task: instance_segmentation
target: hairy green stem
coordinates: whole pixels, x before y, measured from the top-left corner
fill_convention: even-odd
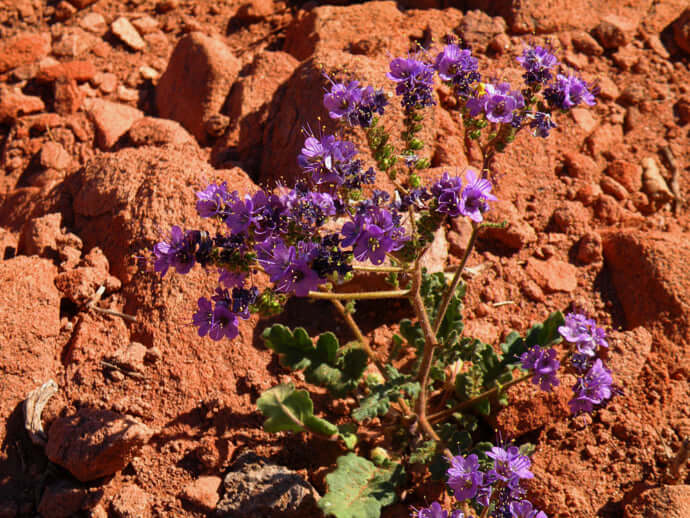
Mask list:
[[[388,266],[374,266],[364,265],[360,266],[356,265],[353,265],[353,270],[367,272],[395,273],[400,273],[408,271],[402,267]]]
[[[394,298],[401,298],[409,296],[410,292],[409,290],[390,290],[386,291],[364,292],[337,293],[331,292],[317,292],[311,291],[308,293],[308,297],[314,299],[339,300],[379,299]]]
[[[472,406],[483,400],[496,395],[500,391],[529,379],[535,375],[531,371],[504,384],[488,390],[472,398],[459,403],[448,409],[436,413],[429,416],[429,421],[433,423],[442,421],[453,414]]]
[[[442,323],[452,298],[461,279],[462,273],[465,267],[470,254],[475,244],[479,228],[479,224],[472,222],[472,232],[466,249],[448,290],[444,293],[433,327],[434,336],[436,335]]]

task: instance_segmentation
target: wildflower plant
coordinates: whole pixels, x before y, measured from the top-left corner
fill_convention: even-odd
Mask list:
[[[605,332],[585,315],[553,313],[523,336],[513,331],[501,345],[486,344],[463,333],[462,301],[466,288],[461,277],[481,229],[489,224],[483,218],[497,199],[489,172],[491,161],[525,129],[537,138],[547,138],[558,114],[580,104],[595,104],[596,89],[561,68],[551,48],[530,46],[517,59],[524,69],[523,84],[517,86],[483,77],[470,50],[450,41],[433,55],[430,51],[392,59],[386,77],[394,88],[395,98],[354,78],[344,82],[330,80],[323,98],[324,111],[339,125],[364,132],[374,164],[340,133],[322,134],[308,133],[296,160],[304,175],[293,185],[241,196],[224,184],[213,183],[196,193],[198,215],[216,221],[216,233],[172,227],[169,237],[154,246],[154,269],[164,277],[170,270],[186,275],[197,263],[219,279],[215,292],[199,299],[192,319],[200,337],[231,340],[238,335],[238,322],[254,313],[269,317],[280,312],[291,296],[331,301],[356,340],[342,345],[331,331],[312,338],[305,329],[276,324],[264,329],[263,338],[285,369],[302,372],[307,382],[325,387],[333,397],[355,400],[350,422],[336,424],[316,415],[309,393],[289,383],[270,388],[256,401],[268,432],[303,432],[343,444],[335,471],[325,478],[329,489],[319,504],[326,514],[341,518],[377,518],[382,507],[395,501],[411,464],[427,464],[433,474],[444,475],[458,505],[446,510],[437,502],[411,512],[419,518],[455,518],[482,517],[545,518],[526,498],[525,481],[533,477],[529,456],[516,446],[483,444],[479,431],[480,419],[506,403],[508,387],[528,380],[547,393],[560,384],[559,375],[565,368],[578,377],[570,407],[574,413],[590,412],[611,397],[612,378],[600,355],[607,346]],[[417,153],[425,146],[419,137],[429,107],[435,103],[435,83],[444,82],[457,98],[467,137],[478,141],[484,157],[481,166],[457,175],[446,172],[424,186],[418,173],[430,164]],[[401,320],[390,350],[409,349],[417,358],[399,369],[379,357],[356,322],[354,300],[408,299],[415,318]],[[453,218],[467,218],[473,228],[464,254],[453,275],[423,270],[421,261],[430,247],[436,230]],[[380,273],[390,282],[390,290],[345,292],[338,288],[359,272]],[[399,102],[404,110],[402,148],[396,148],[383,122],[391,102]],[[356,432],[362,422],[392,432],[387,452],[360,442]],[[386,174],[396,187],[392,193],[375,189],[378,174]],[[268,277],[269,287],[259,290],[256,276]],[[555,348],[564,339],[570,349]]]

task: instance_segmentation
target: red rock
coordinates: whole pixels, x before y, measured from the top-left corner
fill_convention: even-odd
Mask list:
[[[88,265],[93,267],[102,272],[108,273],[110,267],[108,259],[100,248],[94,246],[84,257],[84,262]],[[79,248],[81,249],[81,245]]]
[[[590,134],[598,125],[598,121],[589,109],[581,108],[573,108],[570,113],[572,117],[575,122],[586,134]]]
[[[52,43],[52,54],[63,57],[76,58],[85,54],[95,46],[100,41],[97,37],[77,27],[70,27]]]
[[[42,167],[48,169],[64,170],[69,168],[72,163],[72,159],[69,153],[65,150],[63,146],[56,142],[48,141],[42,145],[39,154],[39,161]]]
[[[104,34],[107,30],[107,25],[103,16],[99,13],[90,12],[85,14],[82,18],[80,22],[80,26],[84,29],[90,32],[100,35]]]
[[[47,56],[50,51],[50,34],[28,33],[23,33],[5,40],[0,45],[0,74],[19,66],[34,63]]]
[[[630,193],[636,192],[640,190],[642,186],[642,170],[641,166],[622,160],[615,160],[606,168],[606,174],[621,184]]]
[[[462,39],[474,49],[480,51],[484,51],[492,40],[498,35],[505,32],[507,27],[505,20],[500,17],[491,17],[484,12],[479,10],[467,11],[463,17],[457,30]]]
[[[587,55],[598,56],[602,55],[604,51],[596,40],[586,32],[582,31],[576,31],[572,33],[572,44],[577,50]]]
[[[606,100],[610,100],[617,99],[620,95],[618,86],[616,84],[610,77],[604,76],[599,79],[599,83],[600,91],[599,95],[602,99]]]
[[[676,112],[680,121],[680,123],[684,125],[690,123],[690,96],[687,95],[680,98],[674,106]]]
[[[572,177],[581,179],[590,180],[598,174],[599,169],[596,163],[588,156],[577,152],[568,151],[563,154],[564,173]]]
[[[87,111],[93,120],[97,130],[98,146],[105,150],[110,149],[118,140],[123,135],[128,131],[134,122],[140,119],[145,115],[139,110],[127,105],[115,103],[99,99],[94,99],[85,101],[85,106]]]
[[[526,271],[531,278],[547,293],[558,292],[556,291],[571,292],[577,288],[577,268],[570,264],[551,257],[548,261],[543,261],[533,258],[529,258],[527,262]]]
[[[561,232],[567,234],[581,234],[585,229],[590,218],[588,212],[578,203],[567,201],[556,207],[552,214],[551,221],[556,229]]]
[[[616,49],[624,46],[631,42],[637,27],[635,21],[620,16],[610,15],[605,17],[593,31],[593,33],[602,46],[607,49]]]
[[[136,146],[160,146],[169,145],[176,146],[191,145],[196,148],[196,142],[192,136],[177,122],[171,120],[152,117],[143,117],[132,124],[127,134],[132,143]]]
[[[233,86],[228,103],[228,114],[231,124],[230,129],[214,146],[212,154],[212,163],[221,165],[225,156],[230,150],[235,150],[241,158],[246,159],[256,155],[262,142],[264,128],[266,124],[268,115],[268,106],[281,85],[291,76],[298,65],[298,61],[289,54],[282,52],[274,52],[264,51],[256,56],[250,67],[250,71],[246,76],[239,78]]]
[[[121,288],[121,283],[118,279],[99,269],[91,267],[78,267],[78,268],[61,273],[55,278],[55,284],[58,289],[64,296],[79,305],[84,304],[93,297],[100,286],[105,286],[106,293],[116,291]]]
[[[673,23],[673,34],[675,42],[681,50],[690,55],[690,8],[686,8],[681,14]]]
[[[81,82],[92,80],[96,72],[95,67],[91,61],[70,61],[41,68],[36,76],[36,80],[42,82],[52,82],[62,78],[71,79]]]
[[[147,354],[147,348],[143,344],[136,342],[132,342],[127,347],[127,348],[116,351],[113,357],[117,365],[122,366],[128,370],[142,372],[144,369],[144,360]]]
[[[55,19],[59,21],[65,21],[72,17],[78,10],[71,4],[65,0],[61,0],[55,8]]]
[[[615,150],[620,149],[623,141],[623,128],[619,125],[607,124],[603,124],[596,128],[592,134],[590,134],[586,141],[587,146],[590,152],[595,158],[601,155],[615,157]]]
[[[47,486],[42,495],[38,510],[43,518],[69,518],[80,511],[87,496],[87,490],[82,486],[66,480],[61,480]]]
[[[220,111],[233,83],[236,79],[241,66],[240,62],[223,42],[194,31],[182,38],[178,43],[169,61],[167,69],[161,77],[156,89],[156,100],[159,116],[178,121],[201,142],[206,142],[204,124],[207,119]]]
[[[82,93],[79,89],[74,79],[63,78],[65,79],[58,79],[54,84],[54,109],[58,114],[65,115],[76,113],[81,106],[84,97]]]
[[[0,351],[0,363],[3,367],[2,382],[2,396],[0,400],[0,420],[6,424],[11,415],[17,416],[16,411],[29,392],[50,378],[56,377],[60,367],[60,353],[62,346],[58,341],[60,333],[60,296],[52,281],[57,271],[51,261],[36,257],[20,256],[0,262],[0,335],[3,341]],[[0,442],[11,444],[27,438],[23,426],[14,427],[0,426]],[[18,486],[20,481],[14,482],[9,476],[4,486],[4,492]],[[3,500],[11,493],[3,492]],[[28,466],[36,466],[30,460]]]
[[[47,457],[53,462],[67,469],[78,479],[83,482],[94,480],[117,472],[123,469],[138,452],[141,447],[148,442],[153,433],[151,429],[130,417],[124,416],[111,411],[88,408],[80,408],[76,414],[56,419],[52,424],[48,432],[48,442],[45,449]]]
[[[623,209],[616,200],[616,199],[611,196],[606,194],[601,194],[594,204],[594,209],[596,217],[608,224],[614,224],[620,221],[623,216]]]
[[[127,18],[121,16],[111,23],[111,31],[124,43],[130,48],[134,50],[142,50],[146,48],[146,43],[142,38],[135,28]]]
[[[523,220],[515,206],[510,201],[500,201],[494,204],[491,211],[487,214],[489,221],[497,223],[507,221],[507,226],[503,228],[494,228],[490,227],[486,228],[481,232],[480,237],[482,239],[488,238],[499,242],[512,250],[519,250],[532,243],[537,242],[537,235],[531,225]]]
[[[620,70],[627,71],[636,67],[642,57],[642,52],[638,49],[631,45],[628,45],[617,50],[612,56],[613,61]]]
[[[14,233],[4,228],[0,227],[0,261],[10,259],[17,254],[18,241],[18,237]]]
[[[654,322],[687,319],[690,314],[688,303],[690,299],[690,279],[686,265],[690,252],[690,247],[687,234],[676,234],[652,232],[629,231],[627,232],[610,232],[603,235],[603,249],[619,299],[624,310],[627,324],[632,327],[649,324]]]
[[[62,233],[60,229],[61,223],[61,214],[57,213],[29,220],[23,227],[20,236],[18,253],[26,255],[37,255],[47,257],[52,257],[57,255],[58,248],[57,243],[58,238]]]
[[[600,182],[601,187],[603,192],[612,196],[618,200],[623,200],[628,197],[628,191],[619,182],[608,176],[604,176]]]
[[[219,495],[218,491],[222,482],[222,478],[215,476],[204,476],[187,484],[181,493],[180,498],[206,511],[213,511],[219,499]]]
[[[149,495],[139,487],[133,484],[127,484],[118,491],[111,503],[111,510],[116,518],[149,518],[151,515],[149,500]]]
[[[274,13],[275,9],[273,0],[256,0],[251,2],[247,2],[240,5],[232,19],[235,21],[247,23],[254,23],[268,17]]]
[[[602,254],[603,249],[601,236],[596,232],[587,232],[580,240],[577,246],[577,260],[583,264],[590,264],[595,262],[599,262],[603,259]]]
[[[15,121],[22,115],[38,112],[44,110],[45,106],[40,97],[26,95],[18,91],[14,91],[4,88],[0,90],[0,123],[11,123]]]
[[[638,496],[629,504],[625,506],[624,518],[684,518],[690,515],[690,485],[680,484],[675,485],[664,485],[647,489]]]
[[[157,31],[159,26],[159,22],[156,19],[146,15],[133,19],[131,23],[140,34],[147,34]]]

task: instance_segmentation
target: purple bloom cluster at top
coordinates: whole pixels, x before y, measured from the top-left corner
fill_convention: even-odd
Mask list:
[[[551,50],[540,46],[526,48],[523,52],[523,54],[516,59],[523,67],[526,71],[523,77],[528,85],[533,85],[544,84],[552,79],[551,70],[555,68],[558,64],[558,60]]]
[[[610,370],[605,367],[602,360],[597,357],[602,348],[608,348],[605,330],[597,325],[595,321],[579,313],[571,313],[565,316],[565,325],[559,327],[558,331],[564,339],[574,345],[575,351],[571,357],[571,364],[580,376],[574,387],[574,397],[569,403],[572,413],[590,412],[598,405],[611,398],[613,381]]]
[[[547,350],[539,346],[533,346],[530,350],[522,354],[520,358],[521,362],[521,367],[526,370],[531,370],[534,374],[532,382],[540,387],[542,391],[550,392],[554,386],[559,386],[559,381],[556,374],[560,367],[560,363],[556,357],[557,355],[556,350],[552,348]]]
[[[408,111],[429,106],[434,104],[432,93],[434,70],[433,66],[417,59],[411,57],[407,58],[396,58],[391,61],[389,67],[390,71],[387,73],[387,77],[397,83],[395,93],[402,97],[402,105]]]
[[[463,189],[462,180],[458,177],[451,177],[447,172],[431,187],[431,192],[437,201],[437,211],[452,217],[456,217],[460,215],[466,216],[479,224],[483,219],[483,213],[488,210],[488,201],[497,201],[496,197],[491,194],[492,187],[490,182],[486,179],[480,178],[474,170],[468,169],[465,176],[466,184]]]
[[[324,95],[323,101],[324,105],[329,112],[329,116],[334,119],[342,119],[352,126],[359,126],[366,128],[371,125],[374,114],[383,115],[388,101],[386,94],[381,90],[377,90],[370,86],[360,87],[358,81],[351,81],[347,84],[332,82],[331,90]]]
[[[556,81],[544,90],[544,96],[551,107],[564,110],[568,110],[583,103],[591,106],[595,104],[595,91],[583,80],[573,75],[566,76],[561,74],[557,74]]]
[[[467,105],[468,110],[471,117],[475,117],[483,112],[488,121],[496,123],[503,123],[512,124],[516,118],[517,111],[525,107],[525,102],[522,94],[518,91],[511,90],[510,84],[506,82],[502,83],[494,84],[489,83],[484,85],[484,94],[478,97],[474,97],[468,100]]]
[[[400,249],[408,239],[400,225],[400,216],[382,207],[375,206],[356,214],[353,220],[345,223],[342,228],[342,234],[344,238],[342,242],[343,246],[354,246],[354,257],[359,261],[369,261],[376,265],[380,265],[385,259],[387,253]]]
[[[511,518],[547,518],[546,514],[535,509],[529,501],[524,499],[525,490],[522,486],[523,481],[533,478],[530,458],[521,454],[517,446],[494,446],[486,455],[493,460],[493,466],[484,472],[480,466],[478,457],[475,453],[467,456],[458,455],[451,460],[451,466],[447,471],[448,485],[453,491],[453,495],[458,502],[472,501],[484,508],[493,508],[492,516]],[[427,508],[417,511],[413,516],[429,517],[456,518],[452,511],[449,515],[437,502]],[[457,517],[470,518],[461,514]]]
[[[472,92],[472,85],[480,81],[481,77],[478,71],[478,60],[471,55],[471,51],[467,49],[461,49],[457,44],[451,43],[444,47],[442,51],[437,55],[434,66],[441,79],[451,84],[456,95],[463,97],[468,97]]]

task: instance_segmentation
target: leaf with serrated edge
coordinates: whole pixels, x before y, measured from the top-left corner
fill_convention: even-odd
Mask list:
[[[402,465],[392,463],[383,467],[378,467],[372,462],[353,453],[349,453],[338,458],[336,471],[326,476],[328,490],[326,494],[319,502],[319,507],[329,516],[334,516],[338,518],[379,518],[382,508],[395,502],[397,496],[395,490],[398,485],[404,481],[404,471]]]

